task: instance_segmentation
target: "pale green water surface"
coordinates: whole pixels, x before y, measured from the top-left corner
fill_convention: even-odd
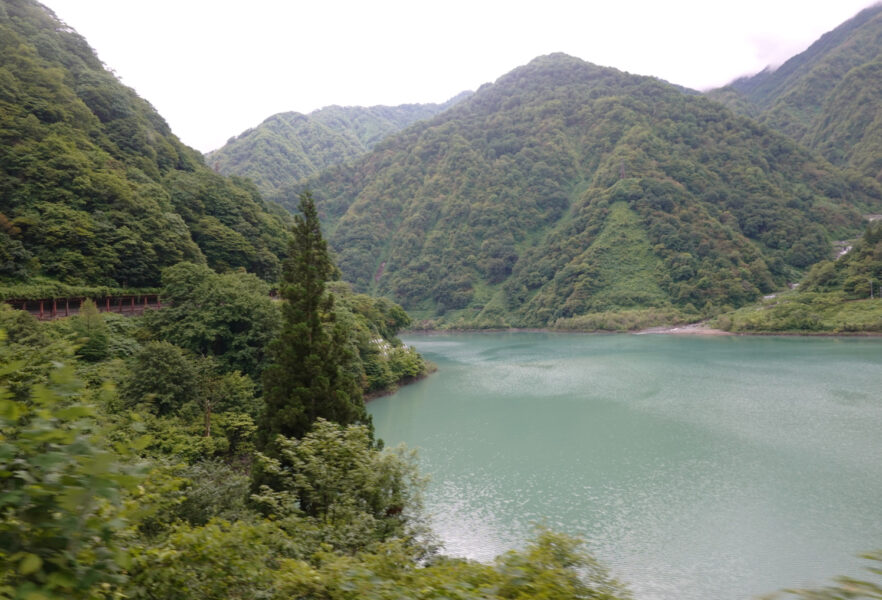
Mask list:
[[[836,574],[861,574],[859,552],[882,548],[882,339],[751,337],[704,337],[506,333],[408,336],[404,339],[440,366],[438,374],[368,404],[379,436],[392,445],[402,441],[420,449],[422,471],[432,477],[426,504],[447,553],[485,560],[523,543],[535,521],[588,538],[593,552],[629,584],[639,600],[709,599],[736,600],[782,588],[822,583]]]

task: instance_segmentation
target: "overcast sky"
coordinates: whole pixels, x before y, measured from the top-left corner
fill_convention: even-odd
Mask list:
[[[363,105],[441,102],[466,89],[473,90],[540,55],[560,51],[599,64],[704,90],[781,63],[873,2],[869,0],[599,0],[451,0],[428,2],[417,0],[252,0],[43,0],[60,18],[84,36],[109,68],[157,108],[184,142],[202,151],[211,150],[275,113],[291,110],[306,113],[330,104]]]

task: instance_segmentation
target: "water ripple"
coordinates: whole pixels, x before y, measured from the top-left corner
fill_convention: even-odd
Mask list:
[[[405,340],[441,366],[438,374],[369,405],[379,435],[392,445],[401,441],[421,448],[422,468],[434,478],[426,503],[448,553],[484,560],[524,543],[536,523],[584,536],[594,553],[630,584],[640,600],[705,599],[738,600],[780,588],[821,583],[833,575],[860,573],[856,553],[882,546],[878,499],[882,496],[882,401],[877,389],[882,373],[882,340],[763,338],[683,338],[667,336],[589,336],[542,334],[486,334],[410,337]]]

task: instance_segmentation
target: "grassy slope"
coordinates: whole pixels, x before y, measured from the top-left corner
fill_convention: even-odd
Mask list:
[[[738,333],[775,333],[828,334],[882,333],[882,298],[860,300],[850,299],[842,292],[812,293],[785,292],[761,302],[718,317],[710,322],[714,327]]]

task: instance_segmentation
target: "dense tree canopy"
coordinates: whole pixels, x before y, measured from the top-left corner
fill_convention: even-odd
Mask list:
[[[754,332],[819,332],[846,333],[882,331],[882,222],[876,221],[869,225],[861,238],[842,249],[843,254],[835,259],[818,263],[810,269],[797,289],[766,299],[758,306],[752,306],[720,317],[718,325],[733,331]]]
[[[279,113],[268,118],[258,126],[230,139],[223,147],[207,154],[205,162],[220,173],[252,178],[265,196],[287,204],[286,190],[299,182],[328,168],[360,157],[385,137],[419,120],[428,118],[447,108],[467,94],[463,93],[443,104],[409,104],[397,106],[350,107],[330,106],[305,115],[293,112]]]
[[[264,203],[251,183],[223,178],[207,169],[198,153],[180,143],[154,109],[106,70],[84,39],[60,22],[48,9],[30,0],[9,0],[0,7],[0,277],[21,281],[43,275],[66,283],[139,287],[158,285],[161,269],[183,260],[205,263],[220,270],[243,267],[271,280],[278,275],[278,257],[284,252],[287,217],[281,209]]]
[[[165,270],[162,276],[164,301],[170,305],[159,311],[150,311],[146,317],[150,328],[161,339],[171,342],[196,354],[216,357],[226,370],[237,370],[257,378],[265,366],[265,348],[278,331],[280,321],[277,307],[270,296],[270,286],[254,275],[246,273],[234,273],[216,274],[206,266],[189,263],[181,263]]]
[[[452,324],[494,326],[541,326],[602,311],[652,307],[694,315],[745,304],[799,276],[804,268],[830,255],[832,241],[859,232],[861,211],[880,206],[882,189],[872,181],[840,171],[781,136],[710,101],[660,81],[595,66],[562,54],[539,58],[499,79],[445,112],[384,140],[358,162],[328,171],[311,181],[344,277],[358,290],[388,295],[422,317],[444,316]]]
[[[737,111],[751,116],[821,154],[834,164],[851,167],[862,174],[882,181],[882,97],[879,92],[882,63],[882,46],[879,42],[882,31],[882,7],[877,5],[867,8],[851,19],[823,36],[803,52],[795,56],[776,69],[768,69],[756,75],[738,79],[724,89],[711,91],[710,97],[723,102]]]
[[[46,323],[0,304],[0,598],[31,600],[118,598],[149,599],[478,599],[631,598],[627,590],[568,536],[542,531],[522,550],[503,554],[492,565],[441,556],[423,519],[414,455],[403,449],[382,450],[373,439],[361,392],[381,390],[426,373],[425,361],[394,337],[411,319],[398,304],[358,293],[338,281],[311,196],[304,193],[290,242],[285,215],[262,201],[253,183],[212,173],[174,137],[153,109],[106,72],[85,41],[34,1],[0,2],[0,275],[5,283],[31,280],[26,296],[65,291],[85,296],[111,287],[161,285],[166,307],[141,318],[99,313],[88,303],[77,317]],[[851,234],[860,222],[858,210],[877,209],[882,195],[874,182],[841,172],[769,130],[671,86],[557,55],[540,59],[509,74],[452,110],[384,141],[362,161],[324,173],[316,181],[345,273],[359,291],[379,290],[429,314],[453,313],[481,324],[542,324],[706,313],[748,301],[810,267],[798,300],[762,311],[800,330],[818,328],[821,301],[855,306],[882,283],[882,228],[872,226],[848,255],[826,263],[830,240]],[[874,64],[851,71],[828,106],[866,121],[860,94],[873,95]],[[844,579],[826,589],[795,592],[801,598],[879,597],[878,583]],[[373,120],[334,107],[321,116],[373,144],[383,131]],[[856,162],[860,145],[831,122],[818,129],[834,150],[853,143],[847,164],[873,170],[875,162]],[[268,283],[281,272],[281,303],[270,298]]]

